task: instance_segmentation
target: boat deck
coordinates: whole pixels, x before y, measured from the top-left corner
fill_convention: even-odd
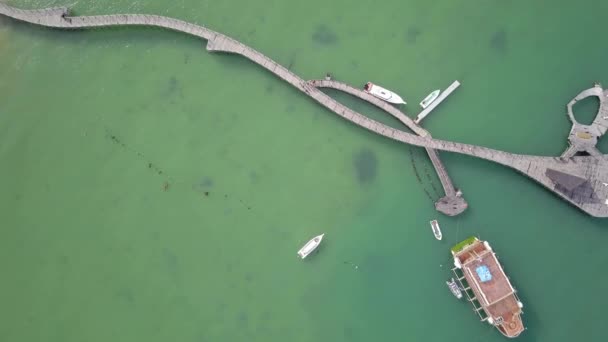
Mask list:
[[[511,294],[515,292],[494,254],[490,251],[486,250],[484,244],[480,243],[460,256],[461,262],[463,266],[463,270],[470,284],[478,289],[480,293],[478,295],[483,306],[490,306],[507,297]],[[480,282],[476,272],[477,267],[486,265],[493,278],[486,282]]]
[[[463,274],[475,297],[487,315],[493,319],[498,329],[507,336],[512,337],[518,336],[524,329],[523,323],[520,317],[522,311],[519,305],[519,301],[516,295],[513,287],[493,252],[485,247],[482,241],[477,241],[472,245],[457,253],[456,257],[460,259]],[[481,266],[486,266],[492,279],[482,282],[476,270]],[[502,319],[502,324],[498,321]]]

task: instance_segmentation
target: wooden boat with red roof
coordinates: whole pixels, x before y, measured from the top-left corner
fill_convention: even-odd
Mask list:
[[[491,247],[487,241],[482,241],[473,236],[455,245],[451,250],[454,260],[455,267],[453,271],[456,275],[468,299],[474,306],[482,321],[486,321],[497,328],[504,336],[511,338],[519,336],[525,329],[521,317],[523,305],[517,296],[516,291],[510,282]]]

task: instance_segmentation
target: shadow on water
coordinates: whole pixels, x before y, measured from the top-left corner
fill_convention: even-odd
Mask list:
[[[263,70],[264,74],[265,73],[269,72],[261,66],[255,63],[253,63],[244,57],[239,55],[221,52],[213,52],[215,53],[208,54],[217,61],[219,65],[220,65],[226,69],[236,73],[241,72],[245,70],[255,70],[256,67],[259,70]]]
[[[353,163],[355,170],[356,176],[358,181],[360,185],[368,184],[374,181],[377,175],[377,170],[378,162],[376,154],[372,150],[365,148],[361,148],[353,157]]]

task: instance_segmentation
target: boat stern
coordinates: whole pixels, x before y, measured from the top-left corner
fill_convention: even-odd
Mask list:
[[[514,338],[519,336],[525,329],[520,313],[517,313],[512,316],[510,320],[504,321],[499,325],[497,325],[498,330],[506,337],[510,338]]]

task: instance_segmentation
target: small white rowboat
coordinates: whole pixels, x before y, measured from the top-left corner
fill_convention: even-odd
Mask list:
[[[317,248],[320,244],[324,236],[324,233],[313,238],[304,245],[297,253],[300,258],[303,259],[305,258]]]
[[[442,238],[442,233],[439,225],[437,220],[432,220],[430,222],[432,229],[434,235],[437,240],[441,240]]]
[[[426,109],[432,102],[436,100],[440,93],[440,90],[436,90],[432,92],[420,102],[420,106],[424,109]]]

